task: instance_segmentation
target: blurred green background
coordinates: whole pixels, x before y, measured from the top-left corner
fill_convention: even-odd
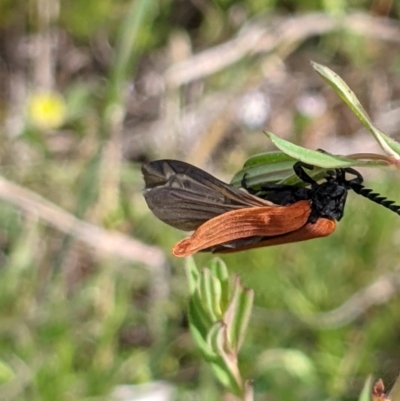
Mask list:
[[[392,0],[321,1],[317,0],[95,0],[0,0],[0,166],[0,400],[95,400],[122,399],[121,386],[163,381],[174,386],[176,400],[231,400],[215,380],[194,347],[187,329],[187,287],[182,260],[171,258],[170,249],[184,235],[160,222],[150,213],[142,196],[141,163],[154,159],[175,158],[188,161],[228,182],[251,154],[274,149],[262,133],[265,129],[300,145],[339,154],[380,151],[372,138],[308,64],[311,59],[337,71],[355,92],[380,129],[400,140],[400,3]],[[223,257],[231,271],[239,273],[245,285],[254,289],[256,305],[240,358],[245,376],[254,379],[257,400],[356,400],[368,374],[382,378],[389,389],[400,371],[400,239],[400,220],[388,211],[351,193],[345,215],[332,237],[303,243],[251,251]],[[400,202],[398,173],[392,171],[362,170],[368,187]],[[195,257],[200,268],[213,256],[204,254]]]

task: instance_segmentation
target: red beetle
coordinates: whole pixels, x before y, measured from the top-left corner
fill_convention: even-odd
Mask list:
[[[323,183],[318,183],[305,172],[304,168],[314,168],[301,162],[294,164],[294,172],[309,186],[303,187],[284,185],[273,185],[261,187],[260,192],[246,187],[245,176],[241,184],[247,192],[222,182],[204,171],[185,162],[174,160],[160,160],[143,164],[142,171],[145,182],[144,197],[151,211],[162,221],[176,228],[187,231],[195,230],[191,236],[178,242],[171,252],[178,257],[188,256],[200,251],[220,252],[225,253],[301,241],[328,236],[335,230],[336,222],[342,218],[348,190],[352,189],[356,192],[400,214],[400,207],[362,186],[363,177],[356,170],[349,168],[328,171]],[[351,179],[346,179],[346,173],[356,177]]]

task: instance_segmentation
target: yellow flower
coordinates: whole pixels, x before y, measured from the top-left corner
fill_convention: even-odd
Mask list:
[[[31,124],[41,129],[47,130],[56,129],[62,125],[66,117],[66,106],[62,97],[58,94],[54,92],[50,92],[48,93],[39,93],[33,94],[28,104],[28,118]]]

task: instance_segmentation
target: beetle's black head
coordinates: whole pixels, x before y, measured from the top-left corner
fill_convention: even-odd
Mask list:
[[[332,218],[338,221],[343,217],[344,210],[348,189],[351,189],[355,185],[360,185],[364,179],[362,177],[357,171],[350,168],[341,169],[337,169],[327,172],[326,181],[320,184],[316,182],[307,175],[303,169],[304,165],[299,162],[295,168],[295,170],[300,178],[311,184],[309,195],[312,204],[311,206],[312,210],[310,218],[310,222],[314,222],[319,219],[317,218],[324,217]],[[346,172],[356,177],[351,179],[346,179]]]
[[[315,222],[320,217],[329,217],[339,221],[343,216],[345,204],[347,196],[347,189],[345,183],[337,179],[337,174],[333,175],[328,175],[326,182],[319,184],[314,184],[311,189],[310,198],[312,205],[312,212],[310,218],[310,222]]]

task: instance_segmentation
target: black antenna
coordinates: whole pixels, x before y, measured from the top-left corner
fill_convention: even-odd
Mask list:
[[[386,208],[394,212],[399,215],[400,215],[400,207],[399,205],[395,205],[395,202],[388,199],[384,197],[377,193],[374,193],[372,189],[365,188],[363,185],[356,183],[351,183],[350,185],[353,190],[358,194],[365,197],[374,202],[385,207]]]

